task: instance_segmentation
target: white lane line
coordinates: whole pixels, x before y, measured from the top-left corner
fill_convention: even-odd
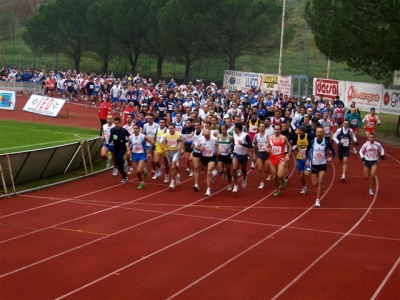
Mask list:
[[[399,265],[400,261],[400,257],[399,257],[396,262],[392,267],[376,291],[371,298],[371,300],[375,300],[378,295],[381,291],[382,289],[385,285],[387,281],[390,277],[398,265]]]

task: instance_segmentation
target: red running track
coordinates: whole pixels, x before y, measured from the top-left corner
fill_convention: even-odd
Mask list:
[[[400,213],[399,192],[400,148],[384,144],[387,159],[379,164],[375,197],[368,195],[369,184],[362,177],[362,165],[358,156],[351,155],[345,184],[340,182],[341,168],[336,159],[329,167],[320,208],[313,208],[316,192],[310,185],[308,195],[300,195],[300,184],[297,173],[292,166],[290,180],[279,198],[272,197],[273,185],[267,181],[265,190],[259,191],[256,171],[249,171],[249,185],[235,194],[225,191],[226,183],[219,176],[213,185],[211,198],[204,198],[204,174],[200,175],[201,191],[196,193],[192,189],[193,182],[182,169],[182,184],[172,191],[160,181],[147,180],[145,190],[137,191],[137,179],[132,176],[127,184],[121,185],[118,178],[112,177],[109,171],[90,177],[50,188],[0,200],[0,250],[2,261],[0,265],[0,295],[2,299],[400,299]]]

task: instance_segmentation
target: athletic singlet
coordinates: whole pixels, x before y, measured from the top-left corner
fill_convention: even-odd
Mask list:
[[[158,128],[156,130],[156,134],[155,132],[156,140],[155,138],[156,144],[156,150],[160,152],[163,152],[163,150],[160,143],[161,141],[162,136],[167,132],[167,128],[165,127],[164,129]]]
[[[284,147],[285,145],[283,141],[283,135],[280,135],[278,141],[274,141],[274,136],[272,136],[270,140],[270,144],[271,148],[270,155],[280,157],[284,157]]]
[[[199,133],[196,131],[195,130],[192,138],[192,142],[195,143],[197,142],[199,138],[203,135],[203,131],[200,131]],[[194,148],[193,147],[193,152],[200,153],[200,151],[199,151]]]
[[[222,134],[219,134],[218,139],[218,144],[220,155],[226,156],[229,155],[229,151],[231,147],[231,142],[228,134],[225,139],[223,138]]]
[[[179,149],[179,141],[183,141],[183,137],[179,132],[175,132],[172,136],[169,132],[166,132],[162,137],[160,142],[162,143],[166,142],[166,145],[167,151],[175,151]]]
[[[137,136],[133,135],[130,136],[130,138],[132,153],[138,154],[145,153],[145,150],[143,146],[145,145],[144,138],[142,134],[141,133]]]
[[[266,148],[268,141],[268,136],[266,132],[264,132],[264,135],[261,135],[261,133],[257,133],[254,138],[254,141],[257,142],[257,151],[260,152],[266,152]]]
[[[305,133],[305,135],[302,139],[299,134],[297,137],[297,141],[296,146],[297,144],[297,150],[296,159],[301,159],[303,160],[307,158],[306,152],[309,143],[307,133]]]
[[[114,129],[114,125],[113,123],[110,127],[108,124],[104,124],[103,126],[104,140],[105,142],[109,141],[110,136],[110,132],[113,127]],[[112,140],[110,145],[114,144]]]
[[[326,142],[324,138],[321,143],[318,143],[316,138],[315,140],[314,138],[313,144],[311,148],[311,165],[322,165],[327,164],[327,151]]]

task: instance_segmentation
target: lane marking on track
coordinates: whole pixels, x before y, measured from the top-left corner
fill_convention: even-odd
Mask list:
[[[376,175],[376,191],[374,196],[369,206],[365,212],[357,222],[332,245],[306,268],[288,284],[272,298],[270,300],[274,300],[281,296],[284,293],[294,284],[306,273],[320,261],[332,250],[345,238],[350,235],[350,234],[364,219],[368,214],[370,210],[370,208],[374,205],[377,198],[378,193],[379,189],[378,177]]]
[[[283,230],[287,228],[292,224],[296,222],[313,209],[314,209],[314,205],[307,209],[301,214],[286,224],[270,234],[249,247],[226,261],[224,263],[213,269],[201,277],[194,281],[188,285],[167,298],[167,300],[173,299],[200,282],[211,275],[224,267],[243,255],[264,242],[274,237],[278,233]],[[332,188],[336,173],[336,169],[332,162],[333,170],[333,174],[330,186],[328,188],[324,193],[320,199],[321,201],[325,197],[329,190]],[[273,194],[272,191],[268,196]]]
[[[376,298],[379,294],[394,271],[399,264],[400,262],[400,256],[395,263],[389,271],[387,275],[385,277],[380,285],[375,292],[371,298],[371,300],[375,300]]]
[[[77,233],[82,233],[94,235],[108,236],[110,234],[105,233],[101,233],[97,232],[86,231],[82,229],[75,229],[59,227],[52,227],[49,229],[53,229],[65,231],[69,231]]]

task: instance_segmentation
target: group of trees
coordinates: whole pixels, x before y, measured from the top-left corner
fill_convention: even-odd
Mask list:
[[[107,72],[108,62],[112,56],[126,57],[130,64],[131,72],[135,73],[136,66],[140,55],[144,53],[157,56],[157,77],[161,79],[163,60],[171,58],[185,65],[185,80],[189,77],[190,64],[200,57],[209,57],[221,59],[228,63],[231,69],[235,69],[236,59],[242,55],[266,53],[279,47],[281,27],[282,5],[280,0],[205,0],[199,1],[183,0],[56,0],[48,4],[41,6],[38,12],[27,21],[23,37],[24,41],[34,52],[49,53],[62,53],[74,61],[75,69],[79,70],[82,54],[89,52],[94,53],[102,62],[103,72]],[[290,41],[294,34],[289,26],[285,33],[285,42]]]
[[[305,12],[306,19],[312,29],[317,47],[329,59],[339,62],[346,62],[351,69],[362,71],[380,81],[386,83],[392,82],[394,71],[400,69],[400,0],[308,0]]]

